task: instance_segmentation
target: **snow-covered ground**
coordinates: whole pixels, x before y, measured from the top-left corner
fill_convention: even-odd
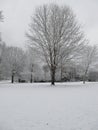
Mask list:
[[[84,85],[81,83],[57,83],[55,87],[52,87],[49,83],[45,84],[44,83],[40,84],[35,83],[31,84],[16,84],[6,83],[2,82],[4,83],[0,83],[0,130],[98,130],[98,83],[87,83]]]

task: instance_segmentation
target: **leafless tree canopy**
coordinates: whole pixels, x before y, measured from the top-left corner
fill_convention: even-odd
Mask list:
[[[96,60],[98,57],[98,50],[97,46],[85,46],[85,50],[84,48],[82,56],[81,59],[82,61],[81,65],[82,64],[84,74],[83,75],[83,83],[85,83],[87,74],[88,73],[90,68],[97,60]]]
[[[32,17],[32,20],[29,29],[29,33],[28,31],[27,35],[31,42],[30,46],[37,49],[45,58],[46,61],[50,69],[51,74],[52,84],[54,84],[55,78],[55,73],[57,68],[59,64],[61,59],[64,60],[72,57],[74,52],[77,50],[81,49],[85,41],[84,35],[80,29],[80,27],[77,22],[76,19],[75,15],[74,15],[72,10],[68,7],[67,6],[59,7],[58,5],[52,4],[50,5],[45,5],[36,9],[35,13]]]

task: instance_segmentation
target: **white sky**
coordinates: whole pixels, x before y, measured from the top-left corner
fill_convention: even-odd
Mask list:
[[[81,24],[86,35],[90,41],[90,44],[98,44],[98,0],[0,0],[0,10],[2,10],[5,18],[3,23],[0,23],[0,32],[2,32],[2,37],[4,42],[5,41],[7,45],[10,45],[24,47],[26,42],[25,32],[28,31],[28,25],[31,21],[30,22],[30,17],[34,12],[34,10],[37,6],[48,3],[56,3],[61,5],[62,3],[63,5],[65,4],[69,5],[73,10],[76,15],[79,22]]]

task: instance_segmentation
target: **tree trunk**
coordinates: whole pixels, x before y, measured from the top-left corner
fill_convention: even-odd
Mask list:
[[[34,82],[33,81],[32,78],[32,74],[31,72],[31,76],[30,83]]]
[[[85,84],[86,79],[86,75],[84,75],[83,80],[83,84]]]
[[[88,66],[84,74],[83,79],[83,84],[85,84],[87,74],[88,70]]]
[[[46,72],[44,72],[44,79],[46,83]]]
[[[83,84],[85,84],[85,80],[84,79]]]
[[[51,85],[55,85],[55,69],[52,69],[51,72]]]
[[[11,83],[14,83],[14,74],[12,74],[11,81]]]
[[[63,68],[62,59],[62,55],[61,58],[61,67],[60,78],[61,82],[62,80],[63,72]]]
[[[61,65],[61,80],[62,82],[63,74],[63,69]]]

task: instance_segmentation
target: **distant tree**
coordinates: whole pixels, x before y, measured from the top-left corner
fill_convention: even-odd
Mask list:
[[[36,68],[36,67],[39,63],[38,62],[38,58],[36,54],[35,50],[34,50],[30,48],[29,47],[26,53],[26,68],[28,72],[29,74],[30,72],[30,82],[32,83],[34,79],[34,75]]]
[[[1,61],[1,57],[2,47],[3,45],[2,44],[3,42],[1,36],[1,31],[0,33],[0,63]],[[0,22],[2,22],[3,18],[2,11],[0,11]]]
[[[11,75],[11,80],[12,84],[14,82],[14,78],[16,74],[18,77],[23,70],[25,63],[24,65],[25,61],[25,55],[22,49],[21,49],[17,47],[7,47],[3,60],[2,65],[3,63],[3,67],[4,69],[3,70],[5,71],[5,75],[7,76]]]
[[[82,64],[83,70],[83,82],[85,85],[86,78],[90,68],[96,61],[96,60],[98,57],[98,50],[97,46],[86,46],[83,52],[82,56],[81,60],[82,58],[82,62],[79,64]]]
[[[1,36],[1,31],[0,34],[0,65],[2,60],[2,55],[4,52],[3,51],[4,47],[3,42]],[[4,21],[3,20],[2,10],[1,12],[0,10],[0,22]],[[1,64],[0,66],[0,76],[1,74]]]
[[[0,79],[3,79],[3,70],[4,66],[3,65],[3,61],[5,56],[6,48],[6,44],[5,43],[1,41],[0,44]]]
[[[70,59],[73,55],[73,53],[77,50],[82,49],[82,47],[85,42],[84,34],[83,33],[80,28],[76,20],[75,14],[74,16],[73,12],[69,7],[65,6],[59,7],[59,6],[55,4],[51,4],[49,5],[45,5],[36,9],[35,13],[32,17],[32,20],[30,26],[29,31],[27,34],[28,39],[29,37],[30,43],[31,44],[29,44],[31,48],[35,48],[35,50],[39,51],[40,55],[44,57],[47,64],[50,70],[51,78],[51,84],[54,85],[55,83],[55,76],[57,68],[60,63],[60,59],[62,58],[62,61],[68,58]]]
[[[3,20],[2,10],[1,12],[0,10],[0,22],[4,21]]]
[[[98,81],[98,71],[90,71],[88,75],[88,80],[91,81]]]

